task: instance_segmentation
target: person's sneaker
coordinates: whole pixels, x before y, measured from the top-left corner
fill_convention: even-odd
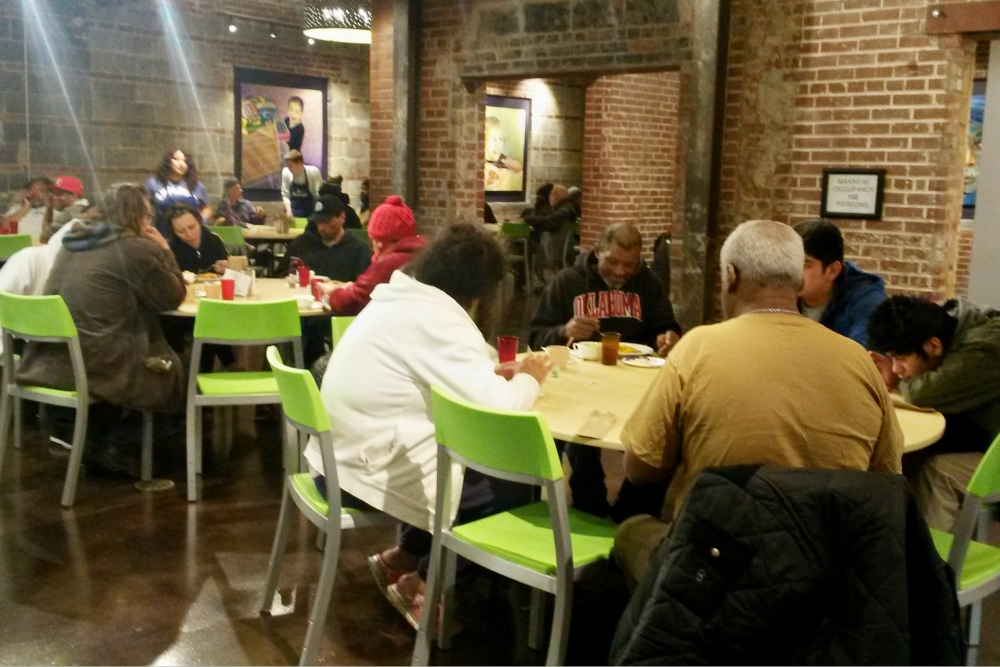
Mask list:
[[[407,573],[397,570],[393,570],[386,565],[380,553],[376,553],[367,558],[368,565],[379,589],[386,598],[395,605],[390,597],[387,590],[390,585],[395,585],[402,576]]]

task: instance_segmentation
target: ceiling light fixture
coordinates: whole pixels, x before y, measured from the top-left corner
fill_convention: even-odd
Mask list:
[[[269,35],[271,39],[276,39],[277,37],[275,26],[271,25],[269,27]]]
[[[308,0],[304,12],[304,33],[307,37],[319,40],[359,44],[371,44],[371,14],[369,2],[362,0]]]
[[[237,31],[237,27],[233,19],[228,19],[228,31],[231,33],[236,33]]]

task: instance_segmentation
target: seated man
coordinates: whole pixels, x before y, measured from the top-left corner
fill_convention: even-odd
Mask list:
[[[797,296],[801,288],[804,255],[801,241],[791,228],[773,221],[754,221],[742,224],[727,238],[721,252],[725,322],[693,328],[670,353],[666,366],[623,430],[626,475],[635,485],[669,479],[670,485],[661,517],[634,517],[619,527],[615,547],[616,558],[632,584],[641,579],[700,472],[708,467],[753,464],[793,467],[899,472],[903,440],[892,404],[875,366],[862,348],[797,313]]]
[[[46,206],[53,181],[46,177],[37,177],[32,179],[23,187],[20,204],[14,204],[7,210],[0,226],[0,233],[18,233],[31,235],[34,241],[38,242],[42,236]]]
[[[372,257],[371,249],[352,233],[344,232],[346,213],[343,202],[337,196],[323,195],[316,201],[313,214],[309,218],[310,224],[315,223],[315,231],[308,229],[290,245],[287,253],[289,257],[298,258],[318,275],[340,282],[353,282],[370,266]],[[331,336],[330,321],[324,318],[307,318],[303,323],[304,360],[308,369],[324,352],[323,341]]]
[[[90,203],[84,196],[84,187],[82,181],[76,177],[65,175],[59,175],[53,184],[46,211],[41,240],[45,242],[58,230],[67,223],[74,219],[79,218],[90,207]]]
[[[944,531],[951,530],[968,483],[983,454],[1000,431],[1000,319],[995,311],[979,309],[965,299],[951,300],[941,306],[915,296],[893,296],[874,311],[868,324],[868,340],[885,383],[891,389],[898,389],[909,403],[941,411],[946,417],[946,430],[941,440],[930,448],[904,457],[904,470],[913,483],[918,503],[929,525]]]
[[[677,340],[680,330],[667,294],[663,291],[661,283],[641,258],[642,236],[633,225],[621,223],[609,227],[602,232],[596,249],[582,255],[573,266],[559,272],[547,287],[530,323],[529,345],[535,350],[547,345],[564,345],[572,341],[599,340],[600,332],[619,332],[622,341],[649,345],[664,355]],[[619,521],[637,512],[656,512],[661,504],[665,485],[656,490],[638,491],[627,481],[623,486],[614,510],[608,507],[600,450],[594,447],[570,444],[566,450],[574,472],[570,480],[575,508],[600,516],[611,514],[613,520]]]
[[[866,329],[869,316],[886,298],[884,282],[880,276],[864,272],[852,263],[844,261],[844,242],[839,228],[825,220],[813,220],[796,225],[795,229],[802,238],[805,250],[804,284],[799,296],[799,312],[840,334],[848,337],[867,347]]]
[[[223,189],[224,195],[217,207],[215,217],[224,219],[224,225],[245,227],[249,224],[261,225],[265,223],[266,217],[262,208],[254,205],[243,197],[243,190],[238,178],[227,178],[224,183]]]

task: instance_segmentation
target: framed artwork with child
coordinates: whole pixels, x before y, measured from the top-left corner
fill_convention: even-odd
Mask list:
[[[234,173],[241,180],[246,196],[253,200],[279,200],[283,156],[291,149],[301,152],[305,164],[318,167],[325,179],[327,172],[327,108],[328,80],[323,78],[236,67],[234,73]]]
[[[526,200],[526,178],[528,166],[531,114],[531,99],[486,95],[484,141],[484,192],[487,201],[514,202]]]

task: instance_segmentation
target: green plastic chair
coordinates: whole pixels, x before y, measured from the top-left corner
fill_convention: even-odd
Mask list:
[[[332,337],[332,346],[334,349],[348,328],[355,320],[357,316],[336,316],[331,319]]]
[[[0,235],[0,261],[5,261],[18,251],[25,248],[32,246],[32,237],[28,234],[10,234],[8,235]]]
[[[308,218],[304,217],[294,217],[292,223],[291,228],[304,229],[308,224]]]
[[[216,226],[210,227],[210,231],[218,235],[231,253],[235,251],[239,254],[245,254],[245,242],[242,228],[234,225],[228,226]]]
[[[267,358],[274,374],[285,415],[286,429],[318,439],[325,472],[326,499],[320,494],[310,473],[290,473],[286,475],[281,509],[260,607],[260,613],[270,613],[280,576],[282,564],[293,522],[295,507],[325,536],[323,563],[315,597],[310,613],[307,633],[299,665],[313,664],[317,647],[322,636],[337,568],[341,531],[347,529],[391,524],[396,521],[390,516],[380,512],[355,510],[341,506],[337,468],[329,419],[313,377],[309,371],[289,367],[283,363],[277,348],[272,346],[267,349]],[[340,516],[340,521],[330,521],[331,516]]]
[[[565,483],[561,463],[547,425],[539,414],[501,411],[477,406],[452,396],[435,386],[430,391],[438,445],[437,492],[432,544],[425,599],[412,664],[426,665],[429,658],[432,624],[439,599],[442,606],[438,645],[447,649],[458,555],[534,588],[528,646],[537,648],[541,634],[543,593],[555,594],[555,607],[546,665],[562,664],[566,650],[572,601],[572,585],[584,566],[610,555],[617,526],[608,521],[567,508]],[[452,528],[451,475],[454,462],[504,480],[545,487],[547,501],[537,502]]]
[[[370,237],[369,237],[366,229],[362,228],[363,229],[353,229],[345,230],[354,234],[358,239],[364,242],[367,247],[372,248],[373,245]]]
[[[509,243],[520,243],[523,247],[523,257],[525,277],[525,289],[530,293],[532,286],[532,279],[530,249],[530,237],[532,229],[527,223],[504,222],[500,224],[500,235]],[[516,258],[520,261],[521,258]]]
[[[295,300],[268,302],[234,302],[211,299],[201,299],[195,319],[187,396],[187,495],[190,502],[197,500],[197,476],[202,472],[202,406],[281,404],[277,386],[272,372],[241,372],[199,373],[203,345],[207,343],[240,346],[291,343],[294,350],[295,364],[303,366],[300,316]]]
[[[989,519],[989,511],[984,505],[1000,501],[1000,436],[998,436],[984,455],[968,485],[959,516],[951,533],[931,529],[931,535],[938,552],[948,563],[955,575],[959,607],[971,606],[967,621],[966,635],[967,645],[967,664],[976,664],[976,654],[979,642],[983,599],[1000,589],[1000,549],[975,540],[976,535],[985,540]]]
[[[61,502],[64,507],[71,507],[74,502],[86,436],[90,399],[84,363],[77,329],[68,308],[61,296],[26,296],[0,292],[0,327],[3,333],[3,391],[0,397],[0,467],[4,460],[13,411],[15,448],[21,449],[21,400],[29,400],[44,404],[73,408],[76,412],[73,440]],[[42,343],[62,343],[68,346],[76,390],[60,390],[46,387],[15,384],[14,378],[15,368],[14,339]],[[142,479],[147,482],[152,479],[152,412],[143,412]]]

